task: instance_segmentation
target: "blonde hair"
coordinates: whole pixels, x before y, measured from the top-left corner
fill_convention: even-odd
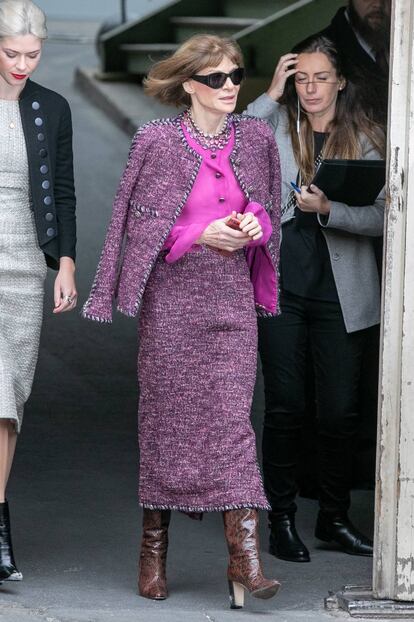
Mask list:
[[[220,64],[223,58],[227,57],[239,67],[243,67],[243,57],[240,47],[235,41],[213,35],[202,34],[192,36],[177,49],[173,55],[154,64],[144,81],[144,89],[147,94],[154,97],[165,104],[179,106],[183,105],[188,106],[191,102],[190,95],[183,89],[183,83],[202,70],[207,67],[215,67]]]
[[[30,34],[42,40],[47,38],[46,16],[44,12],[34,3],[30,0],[0,0],[0,40],[7,37],[12,37]]]

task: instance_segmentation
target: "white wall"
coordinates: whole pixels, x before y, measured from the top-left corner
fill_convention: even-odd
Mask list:
[[[120,14],[120,0],[34,0],[46,13],[50,19],[88,19],[101,21],[108,17]],[[158,9],[162,5],[167,4],[166,0],[127,0],[127,10],[129,15],[138,16],[145,14],[146,12]]]

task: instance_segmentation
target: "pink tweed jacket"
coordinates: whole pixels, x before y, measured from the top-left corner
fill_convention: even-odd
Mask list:
[[[113,211],[100,260],[88,300],[84,305],[82,313],[84,317],[101,322],[111,322],[114,298],[119,311],[129,316],[137,315],[148,278],[159,254],[190,193],[202,161],[201,157],[188,145],[181,127],[181,114],[173,118],[152,121],[139,128],[132,142],[128,160],[114,202]],[[273,231],[267,247],[278,275],[280,222],[280,190],[281,184],[279,158],[273,133],[265,121],[248,116],[234,115],[235,143],[230,158],[234,172],[247,199],[262,204],[270,215]]]

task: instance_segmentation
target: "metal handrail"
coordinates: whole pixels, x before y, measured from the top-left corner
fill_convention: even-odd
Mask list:
[[[120,9],[121,13],[121,22],[122,24],[126,23],[127,19],[127,11],[126,0],[121,0],[121,5]]]

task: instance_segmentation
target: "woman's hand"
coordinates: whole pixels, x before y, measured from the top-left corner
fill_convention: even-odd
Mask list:
[[[273,100],[278,101],[282,95],[283,95],[287,79],[296,73],[297,58],[298,54],[290,53],[281,57],[276,67],[271,84],[267,92],[267,93]]]
[[[77,299],[77,294],[75,280],[75,265],[73,259],[69,257],[62,257],[60,260],[60,268],[57,276],[55,280],[54,291],[54,302],[55,306],[52,313],[56,314],[72,310],[76,307]]]
[[[245,212],[244,214],[237,214],[237,217],[240,221],[240,229],[246,234],[253,240],[259,240],[263,235],[262,227],[257,217],[253,213],[249,212]]]
[[[305,186],[301,186],[301,193],[295,192],[298,206],[303,212],[308,212],[319,213],[323,215],[328,215],[330,212],[331,206],[330,202],[322,190],[321,190],[312,184],[309,188]],[[310,188],[311,192],[308,192]]]
[[[210,223],[203,232],[200,237],[196,242],[198,244],[204,244],[222,250],[233,252],[242,248],[250,241],[250,237],[248,233],[236,230],[226,225],[226,221],[230,218],[226,217],[224,218],[215,220]],[[233,212],[232,216],[236,216],[236,212]]]

